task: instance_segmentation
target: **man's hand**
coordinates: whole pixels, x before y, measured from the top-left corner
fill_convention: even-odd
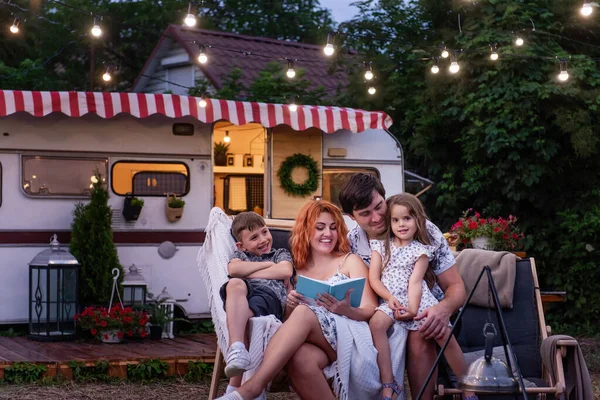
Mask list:
[[[426,319],[425,321],[419,330],[426,339],[433,339],[440,340],[444,337],[445,330],[448,326],[451,313],[445,310],[444,306],[441,303],[424,310],[424,311],[413,318],[418,321],[419,320]]]

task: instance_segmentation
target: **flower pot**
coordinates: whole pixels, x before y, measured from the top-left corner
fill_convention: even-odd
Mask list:
[[[226,166],[227,164],[227,155],[225,154],[215,154],[214,159],[215,166]]]
[[[150,336],[152,340],[161,340],[162,336],[163,329],[161,326],[157,326],[153,325],[151,326],[150,327]]]
[[[136,205],[132,205],[131,202],[134,197],[132,194],[128,193],[125,198],[122,213],[126,221],[135,221],[138,219],[142,209],[142,206]]]
[[[176,222],[180,220],[182,216],[184,208],[185,207],[174,208],[176,207],[171,207],[170,208],[169,203],[172,198],[173,198],[177,199],[175,195],[168,195],[166,199],[166,215],[169,222]]]
[[[102,341],[102,342],[107,343],[113,344],[120,343],[122,339],[118,336],[119,331],[115,329],[115,330],[104,331],[100,333],[100,337]]]
[[[479,237],[471,239],[471,243],[474,249],[479,249],[490,250],[489,238],[485,237]]]

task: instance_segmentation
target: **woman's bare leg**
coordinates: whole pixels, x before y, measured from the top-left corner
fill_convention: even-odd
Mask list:
[[[306,342],[311,343],[324,350],[329,359],[336,360],[336,354],[323,335],[320,325],[316,316],[311,309],[306,306],[300,305],[295,309],[287,320],[276,333],[271,340],[265,352],[263,361],[259,369],[251,379],[241,386],[238,392],[245,400],[251,400],[258,396],[267,385],[288,362],[300,347]]]
[[[394,379],[392,368],[391,355],[389,341],[387,335],[387,331],[395,321],[383,312],[378,310],[375,313],[369,322],[370,329],[372,334],[374,345],[378,352],[377,358],[380,374],[381,383],[392,383]],[[385,397],[391,397],[393,393],[392,388],[384,388],[381,394]]]
[[[334,400],[335,397],[322,371],[331,362],[324,351],[315,345],[308,343],[304,343],[292,357],[287,365],[286,370],[296,393],[302,400]]]

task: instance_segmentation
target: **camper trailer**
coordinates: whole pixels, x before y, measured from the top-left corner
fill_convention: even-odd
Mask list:
[[[341,184],[348,175],[360,171],[379,175],[389,194],[403,191],[403,159],[401,146],[388,130],[392,120],[384,113],[333,107],[299,106],[295,112],[287,105],[214,100],[167,94],[58,92],[33,92],[0,90],[0,277],[0,323],[20,323],[28,320],[28,263],[40,252],[47,249],[51,236],[56,233],[61,244],[68,245],[75,203],[89,201],[91,187],[97,170],[110,193],[109,204],[113,211],[112,226],[120,260],[125,270],[134,263],[147,282],[149,291],[157,293],[165,287],[175,300],[179,313],[191,318],[209,317],[208,298],[197,267],[196,257],[202,243],[210,209],[216,205],[232,215],[247,210],[254,210],[272,222],[292,220],[306,199],[319,197],[336,202]],[[306,196],[294,196],[283,190],[277,174],[282,162],[298,152],[312,157],[319,166],[318,189]],[[186,202],[180,218],[168,218],[166,204],[167,196],[175,194]],[[145,201],[137,219],[125,210],[133,195]],[[178,251],[166,258],[157,250],[165,242],[172,242]],[[293,181],[301,183],[308,177],[304,167],[292,170]]]

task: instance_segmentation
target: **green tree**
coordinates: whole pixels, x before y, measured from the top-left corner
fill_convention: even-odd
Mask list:
[[[71,228],[71,234],[70,251],[81,264],[80,273],[80,303],[85,304],[108,304],[111,296],[113,281],[112,269],[117,268],[120,272],[119,285],[123,279],[124,273],[122,266],[120,265],[116,247],[113,241],[113,234],[111,226],[112,211],[108,203],[109,194],[103,183],[101,175],[96,173],[96,181],[93,185],[91,199],[88,204],[78,203],[73,210],[74,219]]]
[[[446,230],[466,208],[473,207],[488,215],[517,215],[526,235],[526,251],[538,259],[538,269],[543,287],[569,291],[568,301],[558,312],[563,322],[576,324],[581,328],[600,317],[599,307],[588,307],[600,302],[599,284],[590,259],[598,260],[597,204],[597,195],[591,195],[600,185],[600,73],[596,60],[600,55],[597,40],[600,30],[598,19],[583,20],[578,14],[581,1],[523,1],[490,0],[471,2],[422,0],[409,2],[380,1],[375,8],[372,1],[357,2],[362,14],[343,26],[346,44],[357,48],[373,61],[380,82],[378,96],[371,106],[387,111],[397,123],[392,128],[405,147],[406,167],[432,179],[438,184],[424,197],[429,214]],[[457,75],[447,73],[448,61],[440,59],[440,74],[429,73],[432,62],[423,60],[439,55],[442,42],[451,49],[464,50],[457,54],[461,69]],[[559,64],[557,58],[568,58],[569,82],[558,82]],[[522,47],[513,46],[515,32],[522,32],[527,43]],[[498,44],[499,62],[490,62],[490,44]],[[358,78],[352,89],[365,86]],[[535,21],[536,31],[531,32],[531,20]]]

